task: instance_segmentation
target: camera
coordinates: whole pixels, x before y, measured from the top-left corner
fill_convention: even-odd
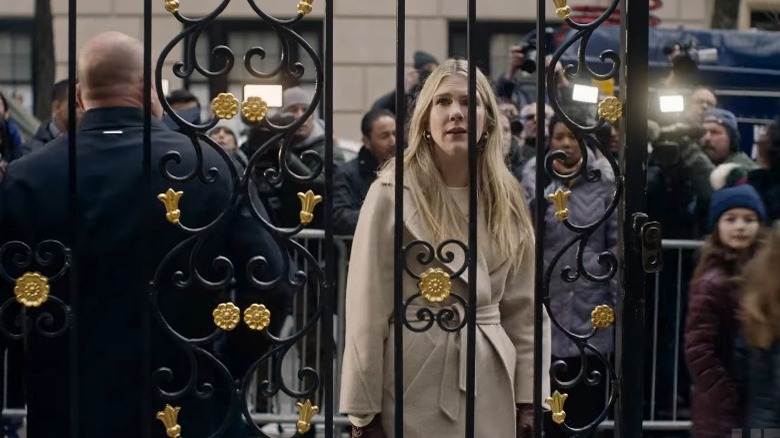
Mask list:
[[[539,42],[538,41],[537,33],[533,31],[525,35],[522,41],[518,42],[517,45],[520,46],[520,52],[524,55],[525,59],[523,64],[520,68],[521,70],[531,74],[535,73],[537,68],[536,57],[537,59],[538,46]],[[552,46],[552,42],[554,35],[554,29],[550,27],[545,27],[544,41],[545,47],[549,50]]]

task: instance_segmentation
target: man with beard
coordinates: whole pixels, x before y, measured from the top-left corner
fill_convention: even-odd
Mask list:
[[[735,163],[749,170],[755,169],[757,165],[748,155],[741,151],[740,144],[741,140],[735,115],[731,112],[723,109],[714,108],[705,112],[703,123],[704,133],[700,140],[702,150],[716,166],[725,163]]]

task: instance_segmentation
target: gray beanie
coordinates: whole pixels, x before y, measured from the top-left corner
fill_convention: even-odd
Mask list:
[[[288,112],[291,107],[297,105],[303,105],[307,106],[311,105],[313,98],[312,94],[300,87],[296,86],[291,88],[286,89],[283,93],[282,100],[283,105],[281,109],[282,112]]]

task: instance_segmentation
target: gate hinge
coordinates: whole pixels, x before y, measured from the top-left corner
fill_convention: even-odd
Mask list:
[[[643,269],[647,273],[652,273],[659,272],[663,266],[662,231],[660,222],[656,221],[650,221],[646,213],[635,213],[633,216],[633,230],[637,238],[635,241],[638,245],[641,252]]]

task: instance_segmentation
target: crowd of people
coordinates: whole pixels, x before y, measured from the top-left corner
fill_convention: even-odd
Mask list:
[[[405,323],[395,319],[393,294],[395,170],[404,166],[404,244],[423,239],[436,247],[454,238],[466,242],[469,219],[468,129],[477,131],[477,260],[476,359],[477,363],[476,436],[533,436],[533,393],[535,229],[543,229],[545,265],[577,266],[578,256],[589,275],[551,276],[548,305],[554,324],[544,315],[544,370],[544,392],[560,390],[585,367],[606,377],[606,367],[572,339],[592,331],[591,313],[598,305],[618,306],[618,281],[600,255],[618,251],[617,212],[604,217],[614,197],[615,175],[609,159],[619,154],[618,127],[606,123],[594,134],[578,134],[546,104],[542,115],[528,86],[525,53],[512,46],[506,73],[492,81],[477,69],[477,120],[468,120],[467,62],[416,52],[405,90],[408,114],[396,113],[394,91],[380,97],[360,121],[361,149],[347,162],[341,149],[334,150],[333,224],[336,234],[354,235],[346,284],[345,347],[341,371],[340,410],[350,417],[352,437],[394,437],[394,324],[414,324],[422,307],[451,311],[456,316],[444,322],[459,325],[466,311],[452,298],[409,305]],[[183,237],[137,194],[143,185],[142,152],[143,103],[142,44],[126,35],[110,31],[85,43],[79,58],[77,129],[79,234],[70,235],[67,182],[68,79],[53,84],[52,117],[26,142],[7,115],[7,104],[0,94],[0,217],[3,241],[20,240],[34,246],[46,238],[74,244],[78,295],[59,282],[54,292],[78,300],[80,355],[92,358],[79,363],[78,375],[99,378],[101,385],[79,388],[84,417],[76,419],[85,436],[125,434],[144,425],[140,390],[141,324],[149,281],[138,274],[154,272],[158,287],[182,291],[159,298],[173,325],[192,336],[203,336],[212,326],[191,320],[193,309],[210,314],[216,303],[213,289],[230,289],[238,303],[264,302],[276,316],[290,313],[290,292],[281,287],[270,293],[248,272],[247,261],[259,254],[265,256],[264,282],[285,276],[287,254],[241,203],[230,204],[230,178],[203,185],[197,177],[171,181],[153,171],[152,190],[163,194],[170,186],[185,193],[180,208],[189,227],[209,226],[223,211],[226,218],[204,246],[186,247],[212,264],[193,276],[219,279],[218,255],[227,255],[236,269],[225,282],[208,280],[169,284],[188,256],[178,244]],[[713,92],[701,86],[690,92],[686,112],[673,124],[649,121],[648,205],[650,217],[661,221],[666,237],[706,240],[690,267],[690,284],[683,347],[692,390],[667,396],[689,398],[696,437],[731,437],[731,429],[780,427],[780,365],[780,281],[774,278],[780,244],[780,228],[768,226],[780,217],[780,133],[777,122],[767,125],[758,140],[756,161],[744,152],[735,114],[719,106]],[[268,147],[275,134],[268,123],[247,121],[246,136],[220,124],[207,133],[213,144],[196,157],[188,126],[199,126],[204,109],[188,90],[174,90],[165,98],[172,114],[166,114],[153,89],[152,160],[159,163],[170,150],[178,152],[175,168],[186,175],[199,160],[227,175],[249,171],[258,214],[276,227],[295,228],[301,221],[297,192],[325,193],[325,128],[315,111],[283,142]],[[437,327],[404,333],[404,393],[410,392],[402,423],[407,437],[457,436],[465,426],[465,332]],[[66,382],[48,372],[54,367],[68,368],[68,353],[48,340],[31,344],[26,404],[44,420],[28,426],[28,436],[52,436],[70,424]],[[463,253],[430,261],[409,255],[403,300],[413,299],[426,274],[442,275],[456,296],[467,297],[469,275],[458,268],[470,255]],[[567,388],[567,424],[574,428],[586,426],[605,409],[607,380]],[[234,376],[244,372],[269,341],[246,330],[238,335],[253,346],[224,341],[219,351]],[[284,90],[282,107],[267,116],[273,125],[287,125],[305,116],[315,97],[300,86]],[[549,198],[560,190],[569,190],[568,223],[581,226],[601,221],[581,247],[569,245],[576,235]],[[551,163],[557,177],[537,180],[536,148],[564,154]],[[205,415],[190,415],[183,420],[190,430],[218,425],[213,405],[194,404]],[[614,358],[614,329],[601,329],[588,341],[603,355]],[[154,345],[157,359],[177,363],[187,360],[164,349],[162,341]],[[565,95],[571,84],[556,64],[557,92]],[[297,178],[271,178],[281,159]],[[667,276],[658,278],[666,300],[677,291]],[[564,436],[546,413],[547,436]],[[533,224],[530,210],[543,208],[545,222]],[[323,227],[322,206],[318,206],[310,227]],[[191,303],[185,312],[175,308],[185,291]],[[674,332],[662,341],[662,348],[672,349]],[[229,404],[230,395],[216,392],[213,399]],[[269,329],[276,334],[285,318],[277,318]],[[662,304],[657,317],[668,318],[672,312]],[[56,401],[43,395],[54,388],[61,392]],[[403,162],[394,161],[397,147],[404,147]],[[122,393],[123,406],[106,404]],[[545,138],[537,138],[537,125],[544,123]],[[404,138],[397,138],[397,123],[404,123]],[[544,199],[536,199],[536,185],[543,185]]]

